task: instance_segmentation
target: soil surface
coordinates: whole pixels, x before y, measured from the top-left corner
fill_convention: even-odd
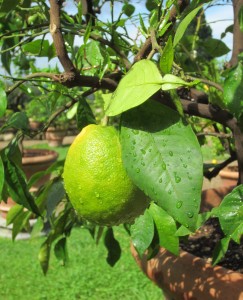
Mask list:
[[[187,241],[182,241],[180,246],[184,250],[194,255],[205,259],[211,263],[212,261],[212,257],[213,251],[216,245],[224,236],[223,232],[220,228],[219,223],[217,218],[211,218],[194,234],[189,237]],[[223,259],[217,264],[223,267],[239,272],[243,274],[243,237],[240,244],[238,244],[233,241],[230,242],[228,250]]]

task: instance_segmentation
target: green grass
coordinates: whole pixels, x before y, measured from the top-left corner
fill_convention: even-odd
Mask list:
[[[129,238],[123,228],[115,228],[115,234],[121,244],[122,250],[122,256],[118,263],[112,268],[106,262],[106,258],[107,252],[102,242],[97,246],[87,231],[79,228],[74,228],[68,242],[68,246],[69,260],[66,266],[62,266],[57,260],[52,252],[50,267],[46,277],[43,275],[37,258],[39,247],[44,238],[40,238],[24,241],[15,241],[14,244],[11,240],[0,238],[0,247],[1,251],[0,266],[1,270],[0,275],[0,299],[9,300],[50,300],[71,300],[75,299],[90,300],[151,300],[163,299],[161,290],[150,281],[140,270],[136,264],[130,253],[129,246]]]

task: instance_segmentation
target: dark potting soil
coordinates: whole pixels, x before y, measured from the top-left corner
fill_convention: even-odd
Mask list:
[[[212,262],[212,257],[213,251],[216,245],[224,236],[224,235],[219,225],[219,222],[217,218],[211,218],[194,234],[189,237],[188,240],[182,241],[180,245],[182,249],[194,255],[205,259],[209,262]],[[238,272],[243,273],[243,237],[240,244],[238,244],[233,241],[230,242],[228,250],[225,255],[223,259],[217,264],[228,269],[230,269]]]

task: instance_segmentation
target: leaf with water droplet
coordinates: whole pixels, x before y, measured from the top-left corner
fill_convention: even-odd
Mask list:
[[[181,117],[178,113],[163,105],[152,100],[150,100],[142,105],[126,112],[122,114],[121,122],[120,137],[122,148],[122,155],[124,164],[130,177],[139,188],[148,192],[148,196],[155,201],[158,205],[169,213],[178,222],[183,225],[188,225],[190,230],[194,230],[196,227],[197,215],[199,211],[201,196],[201,190],[203,178],[203,168],[201,151],[197,138],[190,126]],[[177,201],[183,201],[183,206],[179,209],[175,209]],[[193,212],[193,217],[189,219],[186,213],[189,211]],[[135,148],[132,153],[130,153],[132,144]],[[185,150],[190,151],[190,155],[185,155]],[[134,134],[134,130],[138,130],[140,134]],[[127,140],[126,135],[130,134],[131,138]],[[140,172],[136,173],[136,168],[140,168]],[[166,146],[161,145],[166,139]],[[135,138],[136,144],[131,143]],[[142,168],[143,164],[146,164],[146,168]],[[150,188],[154,186],[154,191]],[[191,200],[195,198],[196,202]],[[134,161],[135,154],[137,155]],[[183,164],[187,166],[186,169]]]
[[[153,219],[149,213],[146,209],[145,213],[136,219],[134,224],[132,225],[130,230],[131,234],[132,242],[138,252],[140,256],[141,257],[145,251],[150,245],[152,241],[154,234],[154,224]]]
[[[176,208],[178,208],[178,209],[182,207],[183,203],[182,201],[178,201],[176,204]]]
[[[179,253],[179,241],[178,237],[174,236],[177,230],[176,224],[173,218],[165,211],[160,207],[154,203],[151,203],[150,207],[149,208],[149,212],[153,218],[159,236],[159,240],[160,246],[164,247],[172,253],[176,255],[180,254]]]
[[[192,218],[194,215],[194,213],[192,212],[187,212],[187,214],[188,218]]]

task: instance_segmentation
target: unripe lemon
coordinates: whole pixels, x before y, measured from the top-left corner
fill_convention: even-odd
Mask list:
[[[80,216],[87,220],[102,226],[105,225],[110,226],[132,221],[138,216],[143,213],[148,205],[148,201],[143,192],[137,188],[128,176],[122,162],[121,149],[118,134],[115,128],[111,126],[101,126],[92,124],[85,127],[75,139],[70,147],[65,161],[63,177],[65,189],[72,204],[75,209]]]

